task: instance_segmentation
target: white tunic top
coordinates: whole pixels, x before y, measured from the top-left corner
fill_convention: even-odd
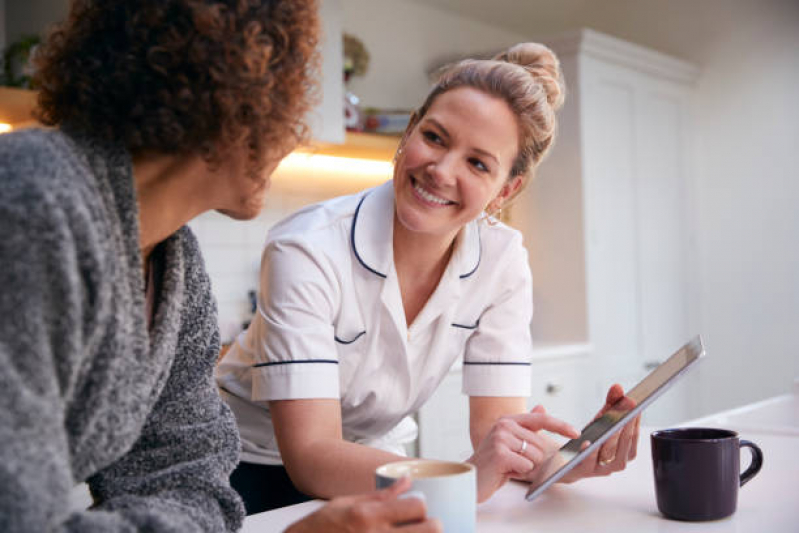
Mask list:
[[[237,417],[242,439],[244,461],[267,464],[281,464],[268,406],[269,400],[331,398],[340,401],[344,439],[402,454],[402,444],[416,438],[416,427],[409,415],[420,409],[455,363],[463,363],[463,392],[468,395],[525,397],[530,395],[532,280],[520,233],[504,225],[473,221],[460,232],[451,258],[437,288],[409,328],[406,323],[393,257],[394,190],[391,181],[371,190],[309,206],[280,222],[269,233],[263,255],[257,313],[248,329],[241,334],[217,367],[217,383]]]

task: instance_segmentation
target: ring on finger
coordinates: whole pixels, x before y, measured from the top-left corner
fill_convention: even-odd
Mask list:
[[[522,440],[522,443],[520,448],[517,453],[522,454],[524,454],[524,452],[526,449],[528,445],[527,441],[526,440]]]
[[[608,459],[599,459],[598,463],[602,466],[608,466],[614,461],[615,457],[612,457]]]

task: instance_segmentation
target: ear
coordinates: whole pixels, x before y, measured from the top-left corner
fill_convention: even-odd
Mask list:
[[[515,176],[506,182],[502,187],[495,200],[501,205],[509,198],[518,192],[522,185],[522,176]]]
[[[395,163],[405,144],[407,140],[419,119],[418,112],[414,111],[411,115],[409,122],[398,145],[394,158]]]

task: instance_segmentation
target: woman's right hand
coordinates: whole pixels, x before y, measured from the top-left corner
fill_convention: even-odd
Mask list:
[[[576,438],[581,434],[578,430],[565,422],[548,415],[541,406],[537,406],[531,412],[505,416],[499,419],[479,444],[473,456],[466,461],[477,467],[477,492],[478,502],[484,502],[510,478],[522,478],[529,475],[537,466],[542,466],[551,454],[552,439],[537,433],[540,429],[560,434],[568,438]]]
[[[424,502],[417,498],[399,498],[398,496],[409,488],[411,483],[408,478],[404,478],[385,489],[364,495],[346,496],[335,498],[319,510],[290,526],[284,533],[348,533],[352,532],[367,533],[389,532],[410,533],[439,533],[443,531],[440,522],[426,517],[426,508]]]

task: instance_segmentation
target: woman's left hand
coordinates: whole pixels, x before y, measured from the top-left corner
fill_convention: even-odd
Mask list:
[[[597,450],[591,454],[562,478],[561,482],[570,483],[586,477],[606,476],[625,469],[628,462],[636,458],[640,427],[640,414],[611,437]],[[619,401],[624,401],[618,407],[629,408],[634,407],[634,401],[626,397],[621,386],[616,384],[609,389],[606,399],[606,403],[597,415],[597,418],[601,416]]]

